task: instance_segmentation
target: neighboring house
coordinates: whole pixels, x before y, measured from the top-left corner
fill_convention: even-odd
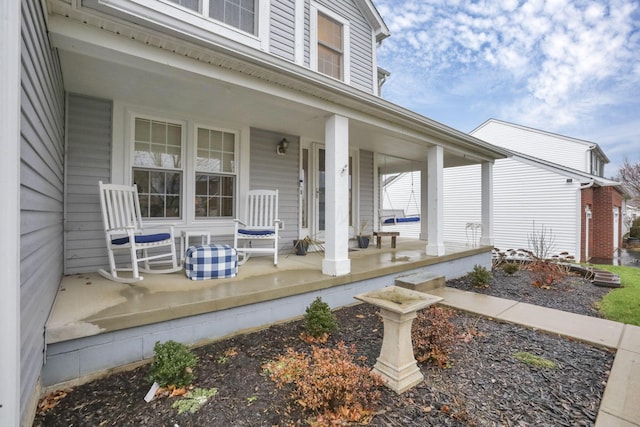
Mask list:
[[[499,250],[516,249],[531,249],[530,242],[532,235],[545,232],[551,255],[565,252],[581,261],[596,260],[611,260],[622,244],[623,223],[626,193],[619,182],[603,178],[604,166],[609,161],[597,144],[497,120],[490,119],[470,133],[474,136],[512,151],[511,157],[496,161],[494,168],[493,192],[494,208],[494,243]],[[466,224],[480,221],[478,196],[480,169],[474,166],[446,169],[444,173],[445,239],[461,239],[465,236]]]
[[[4,425],[15,425],[32,411],[46,350],[44,326],[64,274],[95,272],[107,264],[97,191],[97,181],[145,184],[149,223],[175,222],[179,229],[206,229],[230,242],[234,218],[242,214],[240,201],[250,188],[279,188],[283,251],[290,250],[290,240],[310,234],[326,241],[322,273],[334,276],[349,274],[348,241],[362,220],[377,228],[379,164],[389,165],[389,171],[410,169],[416,164],[428,172],[422,178],[430,200],[423,227],[428,255],[443,255],[442,175],[446,167],[477,164],[482,168],[483,244],[491,245],[491,170],[494,160],[506,156],[505,151],[379,98],[380,84],[389,74],[377,68],[376,48],[390,33],[370,0],[364,0],[103,0],[27,0],[3,4],[2,42],[0,131],[3,143],[3,278],[1,376],[0,412]],[[285,138],[289,146],[284,150],[277,148]],[[421,204],[427,207],[425,190]]]

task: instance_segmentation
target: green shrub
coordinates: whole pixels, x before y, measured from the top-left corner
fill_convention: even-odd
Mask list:
[[[196,356],[184,345],[175,341],[169,340],[164,343],[156,342],[154,348],[154,360],[151,365],[148,379],[152,382],[157,382],[162,388],[173,384],[177,387],[183,387],[191,384],[193,380],[193,369],[196,365],[198,360]]]
[[[488,287],[490,284],[492,278],[492,274],[485,267],[476,264],[471,272],[469,273],[473,286],[478,287]]]
[[[418,313],[417,317],[413,321],[411,333],[415,358],[419,362],[425,362],[430,361],[435,363],[442,368],[447,366],[449,353],[456,340],[457,334],[456,327],[450,320],[455,311],[448,308],[437,306],[433,306]]]
[[[337,330],[337,320],[327,303],[323,302],[321,298],[317,297],[306,309],[304,320],[304,328],[306,333],[310,336],[317,338],[334,331]]]
[[[519,270],[519,265],[516,263],[505,263],[503,267],[503,271],[509,275],[512,275]]]
[[[345,425],[340,421],[355,422],[362,422],[373,414],[375,406],[382,396],[379,389],[384,383],[380,376],[371,372],[369,367],[359,365],[354,361],[355,347],[348,348],[341,341],[335,349],[312,346],[311,356],[288,349],[286,354],[266,364],[265,369],[279,389],[289,384],[294,386],[291,397],[304,411],[308,411],[318,416],[317,425]],[[366,359],[361,357],[361,362]]]

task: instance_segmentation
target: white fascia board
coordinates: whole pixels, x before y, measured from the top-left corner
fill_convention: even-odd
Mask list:
[[[390,32],[382,17],[374,5],[370,0],[355,0],[356,4],[363,15],[367,20],[371,26],[374,32],[375,36],[377,42],[381,42],[385,38],[390,36]]]

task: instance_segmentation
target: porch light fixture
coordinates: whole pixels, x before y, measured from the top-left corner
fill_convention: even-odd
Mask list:
[[[277,145],[276,151],[278,155],[282,155],[286,154],[287,149],[289,145],[289,143],[286,138],[283,138]]]

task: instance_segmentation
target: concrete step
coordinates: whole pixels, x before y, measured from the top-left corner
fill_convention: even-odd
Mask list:
[[[398,277],[397,277],[395,281],[396,286],[402,287],[404,288],[421,292],[426,292],[446,286],[446,280],[445,276],[429,272],[420,272]]]

